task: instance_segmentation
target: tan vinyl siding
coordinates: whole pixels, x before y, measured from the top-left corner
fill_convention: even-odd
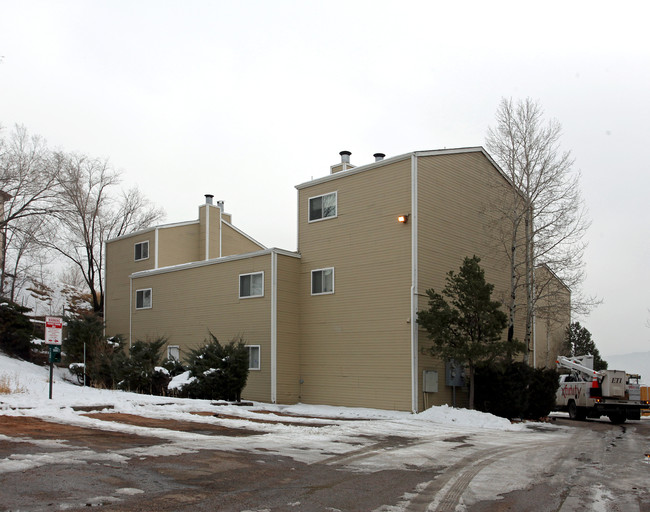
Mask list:
[[[158,268],[191,262],[199,260],[199,222],[178,226],[163,227],[158,230]]]
[[[132,334],[134,340],[154,339],[161,336],[166,337],[170,345],[179,345],[182,360],[188,355],[188,351],[201,346],[211,331],[223,344],[235,337],[242,336],[247,345],[260,345],[261,370],[250,371],[247,385],[243,394],[245,399],[270,401],[271,349],[271,257],[269,253],[261,256],[200,266],[177,271],[157,273],[133,279],[133,302],[137,289],[152,288],[153,306],[147,310],[132,310]],[[239,299],[239,274],[264,271],[264,297]]]
[[[299,382],[300,368],[300,307],[301,303],[300,290],[300,258],[278,254],[277,259],[277,402],[282,403],[295,403],[299,401],[300,386]]]
[[[117,239],[106,244],[105,304],[106,335],[115,335],[119,334],[126,338],[129,332],[129,289],[130,281],[128,276],[135,272],[153,269],[155,264],[155,230],[150,230],[128,237]],[[135,244],[145,241],[149,241],[149,258],[135,261]]]
[[[397,222],[397,215],[410,212],[410,161],[395,163],[363,173],[348,175],[341,173],[341,178],[301,189],[299,193],[299,239],[302,258],[300,290],[303,298],[301,313],[301,376],[304,382],[301,387],[301,401],[309,403],[326,403],[336,405],[377,407],[387,409],[410,410],[410,328],[408,323],[410,307],[410,227]],[[308,223],[308,198],[331,192],[337,192],[337,218]],[[329,267],[335,268],[335,294],[311,296],[311,270]]]
[[[539,266],[535,272],[535,287],[538,298],[536,306],[536,313],[534,337],[535,358],[530,360],[537,367],[555,368],[558,355],[562,355],[562,347],[565,337],[567,328],[571,322],[570,308],[571,299],[570,290],[551,272],[544,266]]]
[[[503,178],[485,156],[479,152],[460,154],[419,157],[417,161],[418,171],[418,212],[419,310],[428,307],[427,289],[432,288],[439,292],[444,288],[446,275],[451,270],[458,271],[465,257],[479,256],[488,281],[496,286],[492,298],[505,301],[509,291],[509,269],[505,253],[499,250],[494,240],[494,234],[490,227],[496,220],[495,214],[490,213],[489,200],[497,200]],[[419,333],[420,354],[419,361],[420,378],[419,401],[422,409],[421,372],[425,369],[438,369],[440,380],[439,392],[428,397],[429,405],[451,403],[451,388],[444,385],[444,364],[426,355],[431,343],[424,330]],[[463,403],[464,398],[457,394],[457,402]]]
[[[222,246],[222,256],[226,256],[254,252],[264,248],[264,247],[248,238],[226,223],[222,223],[222,236],[221,240]]]

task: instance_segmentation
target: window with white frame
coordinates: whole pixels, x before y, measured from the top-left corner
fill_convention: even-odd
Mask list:
[[[332,218],[337,216],[337,192],[333,192],[324,195],[313,197],[309,199],[309,222]]]
[[[248,352],[249,370],[260,370],[260,345],[255,346],[247,346]]]
[[[142,289],[136,290],[136,309],[147,309],[152,308],[152,288]]]
[[[144,241],[135,244],[134,249],[135,257],[135,261],[143,260],[149,258],[149,241]]]
[[[178,345],[168,345],[167,350],[167,358],[170,360],[180,361],[180,349]]]
[[[322,269],[312,270],[311,275],[311,295],[328,294],[334,293],[334,268],[326,268]]]
[[[255,272],[257,273],[243,274],[239,275],[239,298],[263,297],[264,293],[264,272]]]

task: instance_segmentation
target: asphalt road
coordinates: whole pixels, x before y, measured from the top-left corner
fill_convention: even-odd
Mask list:
[[[470,512],[516,511],[563,512],[588,511],[649,512],[650,508],[650,422],[646,420],[628,422],[623,425],[614,425],[606,419],[581,421],[557,418],[555,424],[570,428],[562,449],[556,452],[539,481],[530,483],[526,488],[503,495],[498,502],[491,501],[478,503],[468,508]]]
[[[650,456],[650,422],[646,420],[615,427],[607,421],[572,422],[561,418],[548,425],[536,425],[544,436],[531,443],[521,436],[511,443],[485,435],[448,435],[419,439],[401,437],[398,433],[359,438],[358,446],[344,452],[327,452],[326,446],[311,463],[299,462],[278,450],[240,450],[198,449],[191,453],[178,453],[173,443],[159,437],[65,425],[34,418],[0,415],[0,457],[17,465],[0,474],[0,511],[27,511],[84,510],[95,506],[107,511],[371,511],[392,512],[457,511],[574,511],[589,510],[650,512]],[[226,428],[217,424],[146,419],[128,415],[108,415],[111,421],[200,434],[244,438],[257,433],[250,430]],[[377,465],[377,459],[389,461],[412,456],[413,463]],[[364,464],[373,460],[372,470],[364,470]],[[147,455],[152,447],[158,452],[156,456]],[[44,462],[35,468],[34,461]]]

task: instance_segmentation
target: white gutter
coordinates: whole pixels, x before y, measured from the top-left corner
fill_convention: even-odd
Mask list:
[[[276,403],[277,399],[277,254],[275,250],[272,250],[271,255],[271,403]]]
[[[411,308],[410,323],[411,331],[410,335],[411,347],[411,387],[412,413],[418,413],[418,386],[419,382],[418,359],[418,325],[417,321],[418,299],[418,188],[417,155],[412,153],[411,160],[411,215],[410,219],[411,227],[411,277],[412,281],[411,290]]]

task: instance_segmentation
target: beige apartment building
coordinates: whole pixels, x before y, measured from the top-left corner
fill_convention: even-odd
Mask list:
[[[199,347],[212,331],[222,342],[241,335],[249,347],[251,372],[243,395],[246,399],[283,403],[310,403],[418,411],[432,405],[451,403],[453,391],[461,405],[466,398],[464,390],[446,385],[445,363],[428,355],[429,340],[416,321],[418,311],[427,306],[426,289],[442,290],[448,270],[457,270],[466,256],[479,255],[487,280],[495,285],[495,298],[505,300],[509,284],[509,267],[506,254],[497,247],[494,227],[500,221],[490,205],[503,200],[506,177],[482,147],[416,152],[389,158],[377,153],[373,163],[356,167],[350,163],[350,152],[341,152],[341,162],[331,167],[328,175],[298,185],[298,251],[267,248],[235,227],[220,201],[215,206],[210,195],[199,208],[198,220],[161,226],[113,239],[106,244],[106,334],[121,334],[130,341],[167,337],[169,355],[182,359],[189,349]],[[537,364],[544,365],[569,321],[568,298],[560,321],[540,323],[544,330]],[[523,336],[523,317],[516,334]]]

